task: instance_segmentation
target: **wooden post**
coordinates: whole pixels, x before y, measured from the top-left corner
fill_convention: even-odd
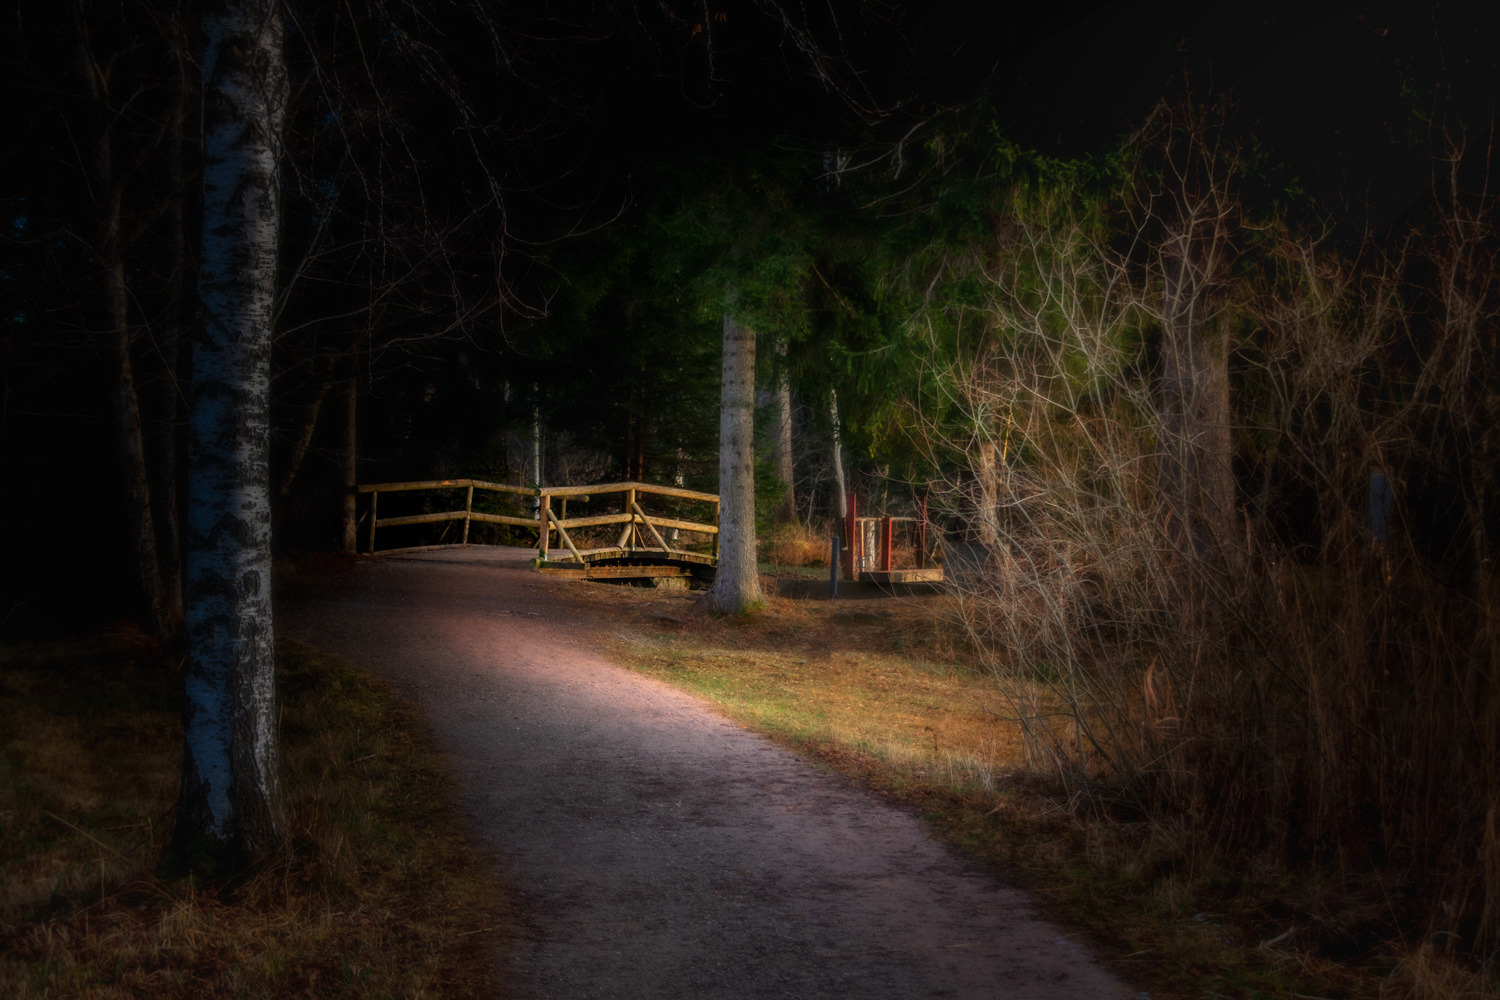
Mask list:
[[[927,535],[928,531],[927,508],[927,500],[925,496],[921,499],[920,512],[920,519],[917,531],[917,549],[916,564],[918,569],[925,569],[927,558]]]
[[[375,552],[375,537],[377,517],[377,505],[378,491],[371,491],[370,518],[370,526],[368,542],[368,554],[373,556]]]
[[[632,516],[632,520],[628,522],[628,550],[632,551],[638,546],[638,535],[634,520],[634,511],[636,507],[636,492],[634,488],[627,488],[625,492],[625,513]]]
[[[543,563],[547,560],[550,535],[549,517],[550,513],[550,499],[544,492],[539,495],[538,514],[538,557]]]
[[[549,506],[546,510],[546,514],[553,524],[556,525],[561,542],[563,542],[572,554],[576,561],[583,565],[587,568],[588,564],[584,559],[565,530],[551,514]]]
[[[845,544],[843,553],[844,571],[846,578],[852,581],[857,579],[857,560],[856,556],[859,546],[857,519],[857,506],[855,496],[852,491],[847,494],[844,531]]]
[[[891,515],[886,515],[881,522],[880,551],[880,568],[882,572],[890,572],[892,559],[893,521]]]
[[[467,488],[466,494],[465,513],[462,537],[462,544],[467,546],[469,541],[470,525],[473,503],[473,494],[474,488],[472,482]]]
[[[632,500],[631,505],[631,509],[640,517],[642,522],[653,538],[665,553],[672,551],[656,528],[648,519],[638,503]]]

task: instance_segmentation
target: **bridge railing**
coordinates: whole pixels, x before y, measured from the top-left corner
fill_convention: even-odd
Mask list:
[[[445,548],[469,544],[472,525],[476,523],[506,525],[524,528],[535,528],[536,518],[489,512],[475,509],[476,490],[482,502],[486,492],[504,495],[537,496],[539,492],[536,488],[519,487],[473,479],[461,478],[444,480],[362,484],[356,487],[358,493],[369,495],[368,509],[360,516],[365,531],[365,551],[372,555],[376,553],[376,532],[381,528],[440,523],[461,524],[461,534],[456,542],[446,542],[433,545],[419,545],[383,550],[387,552]],[[381,494],[433,491],[449,493],[460,489],[464,490],[463,508],[383,517],[379,516],[379,499]]]
[[[462,478],[445,480],[360,484],[356,492],[369,495],[368,507],[361,517],[366,552],[375,555],[377,530],[416,525],[441,524],[458,529],[456,541],[388,548],[382,552],[414,551],[469,545],[472,524],[493,524],[537,530],[538,560],[546,563],[554,532],[571,560],[582,562],[603,557],[661,554],[717,562],[719,495],[635,481],[587,486],[523,487]],[[450,495],[463,489],[463,508],[380,517],[379,495],[428,491]],[[710,521],[647,513],[641,506],[642,497],[652,494],[712,505]],[[482,503],[484,492],[535,499],[536,513],[525,517],[476,509],[476,490]],[[610,546],[580,549],[569,530],[621,524],[618,539]],[[614,493],[623,494],[619,512],[579,517],[567,517],[569,499],[581,504]],[[708,536],[709,556],[669,544],[660,528],[672,533],[691,532]]]
[[[708,535],[710,561],[717,562],[720,500],[718,495],[672,487],[629,481],[618,483],[576,487],[544,487],[539,490],[540,500],[538,515],[538,560],[548,562],[550,532],[544,528],[555,529],[571,560],[582,563],[602,557],[626,558],[659,554],[671,558],[702,556],[682,546],[672,546],[659,529]],[[678,517],[648,514],[641,506],[641,497],[652,494],[712,505],[711,521],[696,521]],[[570,497],[588,501],[613,493],[623,494],[620,512],[580,517],[566,517],[566,505]],[[618,525],[622,526],[614,545],[579,549],[568,529]],[[551,509],[554,498],[560,502],[560,516]]]

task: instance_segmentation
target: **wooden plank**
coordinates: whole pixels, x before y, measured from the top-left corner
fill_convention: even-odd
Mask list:
[[[648,559],[672,562],[682,562],[710,566],[714,564],[713,556],[706,554],[679,550],[643,549],[628,550],[618,546],[611,546],[601,548],[580,550],[579,554],[584,561],[597,566],[602,561],[632,559]],[[566,561],[562,565],[576,565],[570,561]]]
[[[530,517],[519,517],[507,515],[501,515],[478,512],[472,512],[469,517],[474,521],[478,522],[502,524],[535,529],[537,525],[537,520]]]
[[[628,484],[641,493],[649,493],[715,503],[719,503],[720,495],[689,490],[678,487],[661,486],[645,483],[636,482]]]
[[[602,554],[589,561],[608,558],[653,559],[676,562],[689,562],[702,565],[713,565],[715,561],[713,556],[699,553],[676,550],[666,550],[654,548],[637,548],[611,556]]]
[[[446,550],[472,547],[464,544],[452,543],[439,544],[399,547],[380,551],[372,554],[379,556],[441,550]]]
[[[602,493],[624,492],[633,489],[638,491],[714,503],[719,501],[718,495],[679,488],[628,481],[616,483],[570,487],[547,487],[546,492],[553,496],[575,496]]]
[[[458,520],[464,519],[466,513],[462,511],[451,511],[393,517],[379,519],[376,523],[378,527],[388,527]]]
[[[519,487],[464,478],[450,480],[397,482],[393,483],[361,484],[356,487],[357,492],[389,492],[428,489],[446,489],[472,487],[494,491],[535,496],[539,491],[532,487]]]
[[[633,518],[628,514],[623,513],[619,514],[600,515],[557,520],[553,522],[562,527],[569,528],[593,526],[629,522]]]
[[[618,558],[626,556],[626,552],[621,546],[610,546],[601,548],[581,550],[581,554],[587,561],[596,556],[603,558]]]
[[[680,578],[690,578],[692,573],[684,567],[667,565],[613,566],[580,566],[575,563],[546,562],[538,565],[537,569],[545,574],[566,579],[591,579],[595,580],[614,579]]]
[[[539,491],[533,487],[522,487],[484,481],[472,480],[472,485],[476,488],[519,495],[536,496]]]
[[[709,534],[717,533],[719,529],[716,525],[655,516],[646,514],[645,518],[648,524],[664,527]]]
[[[374,484],[362,484],[357,487],[358,492],[391,492],[427,489],[454,489],[467,487],[472,484],[472,480],[460,479],[461,480],[417,481]]]
[[[930,567],[923,569],[901,569],[881,571],[864,571],[858,574],[858,580],[874,583],[899,583],[940,582],[944,579],[942,567]]]

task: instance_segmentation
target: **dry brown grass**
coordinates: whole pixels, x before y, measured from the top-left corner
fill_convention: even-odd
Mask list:
[[[413,712],[364,676],[302,648],[281,651],[283,763],[294,836],[285,857],[213,890],[186,880],[164,881],[153,874],[167,840],[179,759],[178,678],[157,662],[121,657],[122,643],[110,640],[4,650],[0,658],[0,844],[0,994],[9,997],[492,997],[506,985],[497,981],[491,951],[508,927],[503,894],[467,842],[449,802],[449,783]]]
[[[828,567],[831,532],[827,530],[815,530],[810,526],[797,521],[774,526],[758,539],[758,557],[761,563],[779,567]]]

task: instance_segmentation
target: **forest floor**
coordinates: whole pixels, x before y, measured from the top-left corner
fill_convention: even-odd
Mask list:
[[[915,814],[725,718],[700,698],[611,661],[611,645],[636,641],[630,619],[658,615],[669,629],[693,606],[693,594],[661,594],[636,605],[629,589],[554,581],[532,573],[525,550],[468,549],[302,566],[285,574],[278,615],[282,632],[371,669],[419,705],[459,779],[460,803],[518,895],[522,931],[501,957],[508,979],[538,997],[800,997],[1122,998],[1138,994],[1093,959],[1079,937],[1041,919],[1029,898],[933,838]],[[658,611],[656,597],[680,612]]]
[[[494,942],[513,939],[505,887],[474,847],[453,805],[453,782],[414,710],[366,674],[304,648],[284,643],[278,650],[282,765],[291,836],[285,853],[212,886],[159,872],[171,827],[182,750],[180,674],[139,631],[124,625],[96,637],[0,644],[0,996],[17,1000],[73,1000],[387,997],[471,1000],[509,995],[493,960]]]

